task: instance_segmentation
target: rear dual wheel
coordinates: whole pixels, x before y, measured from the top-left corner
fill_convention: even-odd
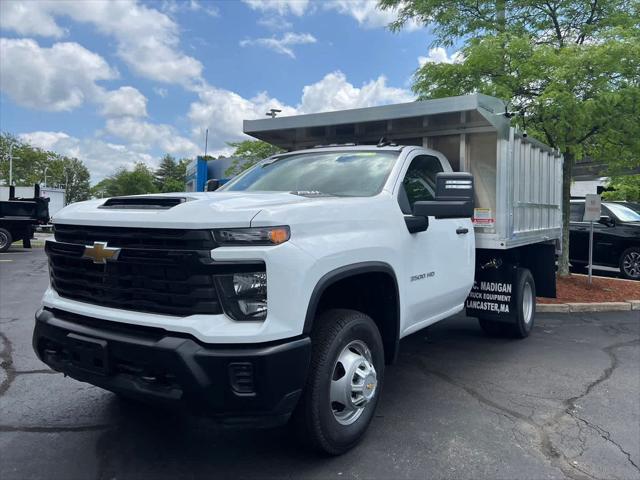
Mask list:
[[[506,322],[498,321],[487,318],[479,318],[479,322],[482,329],[485,333],[491,336],[505,336],[515,338],[526,338],[530,333],[534,325],[536,305],[536,292],[534,279],[528,269],[519,268],[517,272],[516,289],[516,299],[517,311],[511,322]]]
[[[382,341],[377,327],[371,318],[362,313],[351,310],[336,309],[327,311],[315,320],[312,335],[312,358],[306,387],[292,419],[301,439],[317,450],[333,455],[344,453],[359,442],[371,422],[380,393],[384,372],[384,357]]]

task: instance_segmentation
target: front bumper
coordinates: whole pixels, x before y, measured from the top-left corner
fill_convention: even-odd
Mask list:
[[[256,345],[211,345],[201,343],[189,335],[169,332],[165,330],[97,319],[52,309],[42,309],[37,313],[33,339],[33,348],[40,359],[52,368],[74,378],[127,396],[183,409],[190,413],[214,417],[225,423],[271,426],[286,422],[296,405],[305,383],[311,349],[310,338],[304,337]]]

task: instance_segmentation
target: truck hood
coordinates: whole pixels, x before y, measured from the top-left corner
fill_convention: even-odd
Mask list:
[[[276,209],[290,205],[318,201],[318,198],[309,198],[285,192],[190,192],[167,194],[134,196],[127,198],[179,197],[186,198],[184,202],[170,208],[105,208],[104,204],[108,199],[93,200],[72,204],[59,211],[53,218],[53,223],[83,225],[159,228],[186,228],[191,229],[228,227],[247,227],[251,225],[251,220],[263,209]]]

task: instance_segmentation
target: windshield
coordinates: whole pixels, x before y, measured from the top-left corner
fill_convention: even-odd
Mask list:
[[[640,221],[640,213],[637,212],[623,205],[611,203],[607,203],[606,205],[609,210],[621,221],[625,222]]]
[[[292,192],[309,191],[338,196],[372,196],[380,192],[400,152],[394,151],[331,151],[294,154],[263,161],[230,181],[218,190],[235,191],[277,191]]]

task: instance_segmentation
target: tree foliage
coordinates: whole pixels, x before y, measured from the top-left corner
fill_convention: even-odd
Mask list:
[[[13,168],[13,174],[12,178],[14,185],[23,186],[30,186],[37,183],[48,186],[66,189],[66,202],[71,203],[88,199],[90,195],[90,175],[88,170],[81,160],[75,158],[63,156],[57,153],[33,147],[8,133],[1,133],[0,138],[0,179],[5,185],[9,185],[9,151],[12,144]]]
[[[125,168],[119,169],[116,173],[100,182],[93,187],[92,192],[93,196],[98,197],[107,197],[155,193],[159,191],[156,184],[156,178],[153,171],[143,163],[137,163],[131,171]]]
[[[155,172],[155,180],[156,188],[161,192],[180,192],[185,190],[186,170],[189,160],[187,159],[176,160],[173,156],[166,154],[161,160],[160,165]]]
[[[560,264],[560,273],[568,274],[568,232],[570,188],[573,162],[586,155],[608,163],[611,175],[640,166],[640,2],[615,0],[491,0],[380,0],[381,8],[398,8],[399,18],[391,27],[398,30],[411,19],[432,26],[436,45],[447,46],[459,45],[462,60],[451,63],[425,63],[415,74],[413,88],[421,100],[479,92],[507,99],[511,109],[517,112],[514,123],[564,153],[563,186],[563,254]]]
[[[605,200],[619,200],[640,203],[640,175],[626,175],[624,176],[618,176],[612,178],[608,186],[609,190],[605,191],[602,195]]]
[[[231,142],[227,144],[235,149],[232,155],[234,159],[229,167],[224,174],[228,176],[234,176],[252,166],[261,160],[269,157],[278,153],[282,153],[284,151],[278,147],[263,141],[257,140],[247,140],[240,142]]]

